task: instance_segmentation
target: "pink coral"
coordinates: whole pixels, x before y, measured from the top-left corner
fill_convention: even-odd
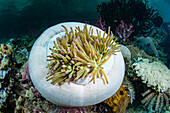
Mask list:
[[[28,63],[26,63],[25,67],[23,71],[24,72],[21,72],[22,77],[22,81],[27,81],[25,80],[30,81],[31,80],[29,74]]]
[[[31,90],[34,95],[34,96],[39,97],[40,95],[40,94],[36,88],[32,88]]]
[[[106,31],[106,25],[104,20],[103,22],[101,17],[99,17],[97,21],[93,21],[96,23],[94,25],[98,27],[104,31]]]
[[[94,20],[94,24],[91,24],[103,30],[104,31],[106,31],[107,28],[106,27],[105,20],[104,22],[100,16],[97,20]],[[85,21],[86,24],[90,24],[90,22],[89,21]]]
[[[35,97],[36,95],[36,97],[40,96],[40,94],[37,89],[33,87],[32,89],[31,86],[33,86],[32,82],[31,81],[29,73],[28,62],[25,64],[24,70],[21,72],[22,78],[21,80],[22,84],[23,87],[28,90],[31,88],[31,90]]]
[[[133,26],[131,23],[127,25],[125,22],[126,21],[121,20],[121,22],[118,27],[117,26],[115,32],[117,33],[118,37],[124,41],[128,41],[127,40],[129,41],[129,36],[132,35],[130,34],[134,32],[133,28],[132,30]]]

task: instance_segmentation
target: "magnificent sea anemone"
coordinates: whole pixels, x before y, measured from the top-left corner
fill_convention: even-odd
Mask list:
[[[76,22],[67,22],[58,24],[47,29],[37,40],[33,46],[30,54],[29,61],[29,68],[30,76],[35,86],[44,98],[58,105],[71,106],[86,106],[96,104],[103,101],[111,96],[118,90],[122,83],[125,69],[124,62],[121,52],[118,49],[119,46],[115,42],[114,37],[112,33],[110,33],[110,29],[108,29],[108,34],[98,28],[94,26]]]

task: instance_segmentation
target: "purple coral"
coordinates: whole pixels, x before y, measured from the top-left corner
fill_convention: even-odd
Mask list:
[[[31,80],[29,75],[28,64],[27,62],[24,68],[23,72],[21,72],[22,77],[21,82],[24,84],[22,84],[24,88],[29,89],[30,85],[32,85]]]
[[[40,96],[40,94],[37,89],[33,87],[32,89],[31,86],[33,86],[32,82],[31,81],[29,73],[28,62],[27,62],[25,66],[23,71],[21,72],[22,78],[21,80],[22,84],[23,87],[28,90],[31,88],[31,90],[35,97],[36,95],[36,97]]]
[[[100,16],[97,20],[94,20],[94,24],[91,24],[103,30],[104,31],[106,31],[106,27],[105,20],[104,22]],[[86,24],[90,24],[90,22],[89,21],[85,21]]]
[[[117,26],[115,32],[117,33],[118,37],[124,41],[128,40],[129,42],[129,36],[132,35],[130,34],[134,32],[133,28],[132,30],[133,26],[131,23],[127,25],[125,22],[126,21],[121,20],[120,22],[121,22],[118,27]]]
[[[22,81],[27,81],[25,80],[30,81],[31,80],[29,74],[28,64],[27,62],[24,68],[23,72],[21,72],[22,77]]]
[[[101,17],[99,17],[97,21],[93,21],[96,23],[94,25],[98,27],[104,31],[106,31],[106,25],[104,20],[103,22]]]

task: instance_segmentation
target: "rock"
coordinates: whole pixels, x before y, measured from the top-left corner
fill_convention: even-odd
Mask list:
[[[159,58],[159,55],[154,43],[153,42],[150,38],[151,37],[145,37],[147,38],[143,37],[141,37],[136,40],[138,41],[135,41],[135,45],[136,45],[141,49],[143,49],[146,53],[150,55],[155,56],[158,58]]]

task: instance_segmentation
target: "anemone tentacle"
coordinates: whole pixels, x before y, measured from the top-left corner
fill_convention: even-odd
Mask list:
[[[49,49],[53,52],[50,54],[52,55],[46,56],[50,58],[46,60],[50,62],[49,63],[46,67],[50,68],[48,73],[47,74],[47,80],[52,80],[51,83],[60,85],[66,82],[75,82],[79,79],[83,79],[87,77],[87,76],[91,76],[93,83],[95,83],[95,79],[97,78],[101,78],[104,84],[108,83],[107,76],[104,71],[102,65],[106,62],[107,62],[111,55],[118,51],[119,46],[115,42],[114,37],[112,31],[110,34],[110,28],[108,28],[108,33],[106,37],[105,38],[106,33],[104,33],[102,37],[100,32],[97,31],[97,35],[96,37],[93,33],[93,29],[90,27],[88,30],[87,25],[85,25],[83,30],[80,29],[80,27],[76,27],[75,31],[71,28],[70,27],[71,31],[67,31],[69,30],[64,26],[62,26],[65,30],[65,36],[61,38],[56,38],[56,43],[54,40],[54,47]]]

